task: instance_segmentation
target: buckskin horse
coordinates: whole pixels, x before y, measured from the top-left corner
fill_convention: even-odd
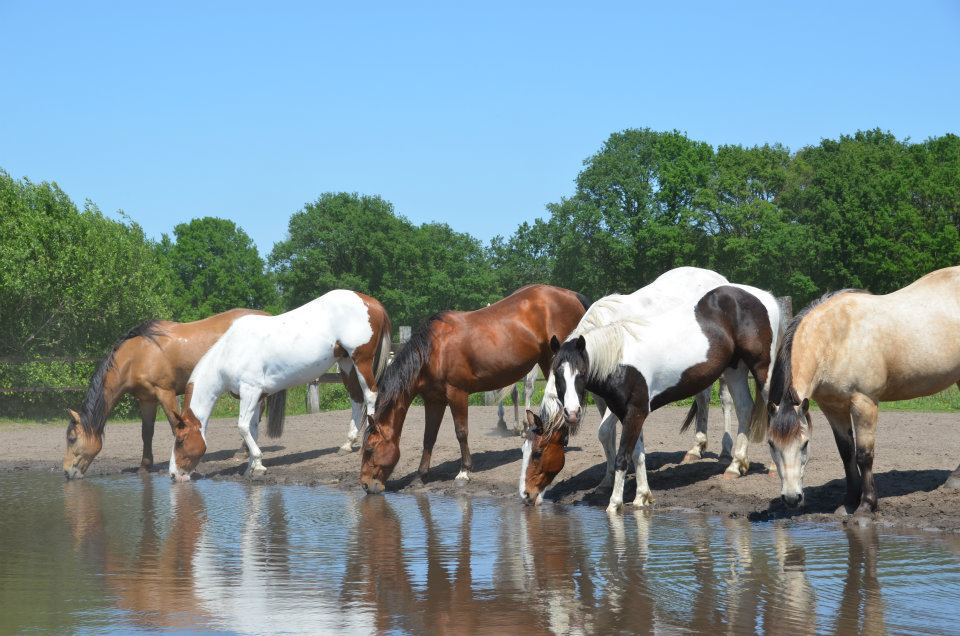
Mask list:
[[[265,312],[247,309],[233,309],[198,321],[183,323],[159,320],[147,321],[133,328],[116,342],[109,353],[98,365],[90,380],[87,392],[79,412],[68,410],[70,421],[67,430],[67,445],[62,468],[67,478],[81,478],[101,449],[106,419],[123,394],[131,393],[138,402],[141,416],[143,445],[141,469],[148,470],[153,466],[152,444],[157,405],[161,405],[173,429],[176,423],[173,415],[179,411],[176,396],[184,393],[189,375],[199,360],[237,318],[248,315],[266,315]]]
[[[685,302],[692,305],[711,289],[728,283],[727,279],[714,271],[692,267],[680,267],[665,272],[651,283],[628,295],[615,294],[606,296],[591,304],[577,326],[566,339],[570,340],[591,329],[620,320],[660,314]],[[540,420],[550,422],[552,440],[541,438],[534,429],[525,426],[519,486],[520,497],[525,499],[530,492],[534,493],[536,503],[541,503],[545,487],[562,467],[563,453],[547,452],[549,466],[539,466],[545,446],[565,440],[571,429],[575,433],[579,425],[581,413],[563,413],[561,397],[557,393],[557,378],[551,373],[547,379],[540,410]],[[607,459],[607,471],[599,487],[608,488],[613,484],[616,447],[616,415],[607,408],[597,432]],[[696,427],[695,446],[684,456],[684,462],[699,460],[706,448],[708,411],[711,391],[708,387],[696,395]],[[731,455],[730,421],[731,399],[724,383],[721,390],[726,431],[720,458]],[[532,461],[534,474],[544,474],[547,483],[526,485],[526,476]],[[564,418],[567,422],[555,422],[559,418]],[[567,391],[573,387],[567,383]],[[642,430],[639,439],[642,445]]]
[[[400,457],[399,442],[406,414],[414,398],[419,395],[423,398],[426,418],[422,456],[418,472],[420,480],[427,475],[436,438],[446,407],[450,405],[462,459],[458,480],[469,480],[472,462],[468,444],[468,397],[470,393],[494,390],[518,381],[537,363],[546,376],[553,354],[549,345],[551,334],[566,336],[576,325],[590,303],[585,297],[573,291],[542,284],[524,286],[496,303],[474,311],[445,311],[432,316],[420,326],[384,373],[375,412],[368,420],[362,445],[361,483],[366,492],[381,493]]]
[[[739,476],[746,473],[747,432],[761,430],[761,425],[753,422],[766,419],[770,373],[780,332],[780,312],[776,300],[767,292],[744,285],[724,285],[711,290],[693,305],[683,304],[667,312],[639,320],[624,320],[597,327],[563,343],[551,341],[556,351],[551,368],[565,414],[579,414],[586,389],[603,399],[624,426],[615,461],[614,484],[607,511],[616,512],[622,507],[625,476],[631,453],[637,470],[636,505],[648,505],[653,501],[644,470],[645,452],[640,433],[649,412],[680,399],[692,397],[723,376],[732,395],[739,422],[739,428],[732,461],[724,476]],[[531,500],[538,494],[529,490],[549,481],[544,474],[556,460],[553,455],[564,452],[565,434],[553,435],[567,420],[560,417],[546,423],[528,410],[528,420],[541,439],[551,440],[535,470],[528,470],[526,499]],[[751,397],[746,374],[752,373],[758,386],[756,403]],[[695,413],[692,408],[683,426],[687,427]]]
[[[347,290],[333,290],[295,309],[276,316],[248,316],[238,319],[197,364],[187,383],[182,413],[176,416],[175,439],[168,470],[175,481],[187,481],[206,450],[206,427],[213,408],[220,395],[228,391],[240,396],[238,427],[249,452],[247,476],[265,473],[261,451],[256,442],[261,396],[267,396],[268,435],[275,438],[283,432],[286,391],[289,387],[309,382],[337,364],[356,408],[365,407],[366,415],[373,414],[379,379],[388,362],[391,348],[391,324],[384,306],[373,297]],[[355,438],[359,431],[351,429],[348,437]]]
[[[884,295],[849,289],[826,294],[797,315],[787,328],[772,376],[768,442],[781,479],[781,497],[790,508],[803,504],[803,476],[812,435],[809,401],[814,398],[828,420],[843,463],[846,480],[846,497],[838,512],[870,513],[877,509],[878,497],[872,470],[879,402],[931,395],[960,382],[960,266],[933,271],[901,290]],[[960,488],[960,467],[956,468],[945,484],[946,488]]]

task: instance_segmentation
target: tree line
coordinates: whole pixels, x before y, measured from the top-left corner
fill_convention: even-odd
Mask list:
[[[714,147],[679,132],[632,129],[612,134],[584,163],[571,195],[547,205],[545,216],[485,243],[444,223],[413,224],[379,196],[326,192],[290,216],[287,236],[262,257],[245,231],[230,220],[206,217],[172,227],[172,234],[154,242],[130,218],[108,219],[91,201],[78,206],[55,183],[35,183],[0,174],[0,359],[26,359],[52,355],[101,356],[124,331],[146,318],[194,320],[237,305],[283,312],[338,286],[372,294],[385,304],[395,325],[417,323],[437,310],[479,308],[528,283],[545,282],[580,291],[591,298],[638,289],[669,268],[689,264],[714,269],[732,279],[793,297],[797,308],[828,289],[859,286],[880,294],[899,288],[935,268],[960,264],[960,137],[950,134],[916,143],[879,130],[863,131],[792,152],[780,145]]]

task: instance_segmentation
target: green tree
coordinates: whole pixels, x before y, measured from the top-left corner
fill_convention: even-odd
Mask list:
[[[81,211],[56,184],[15,180],[0,170],[0,355],[29,356],[41,354],[100,354],[124,331],[145,319],[168,317],[171,286],[165,265],[153,242],[147,239],[138,224],[109,220],[89,200]]]
[[[196,320],[236,307],[276,310],[277,298],[276,290],[255,245],[248,235],[232,221],[211,217],[203,217],[174,227],[175,244],[165,235],[160,248],[166,255],[173,274],[175,289],[173,308],[177,320],[186,321]]]

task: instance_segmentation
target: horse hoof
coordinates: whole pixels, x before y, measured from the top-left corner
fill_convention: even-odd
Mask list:
[[[854,513],[855,507],[845,504],[843,504],[837,508],[834,513],[837,516],[845,517],[850,515]]]
[[[621,512],[622,504],[620,503],[616,503],[610,502],[606,510],[608,514],[618,514]]]
[[[153,465],[152,461],[143,461],[139,467],[137,472],[143,473],[147,473],[151,472]]]
[[[655,500],[650,492],[640,494],[638,493],[633,503],[633,507],[649,507],[653,505]]]
[[[681,461],[681,464],[693,463],[701,460],[703,458],[700,456],[689,452],[685,454],[685,455]]]
[[[268,471],[263,465],[258,465],[249,468],[246,472],[247,478],[254,478],[262,476]]]
[[[945,483],[943,487],[949,490],[960,490],[960,475],[951,475]]]
[[[348,442],[337,449],[337,455],[347,455],[353,452],[353,446]]]
[[[722,473],[721,478],[725,480],[733,480],[738,479],[742,476],[739,470],[734,469],[733,471],[728,469]]]
[[[779,477],[779,474],[777,469],[776,466],[772,466],[767,468],[767,473],[766,473],[768,477]]]
[[[465,471],[461,471],[455,478],[455,482],[459,485],[465,484],[471,480],[469,472]]]

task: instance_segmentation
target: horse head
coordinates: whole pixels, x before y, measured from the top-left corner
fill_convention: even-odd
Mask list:
[[[543,493],[563,467],[565,462],[565,450],[568,440],[569,429],[565,422],[559,420],[553,429],[546,430],[540,417],[527,409],[524,432],[523,457],[524,469],[521,476],[520,495],[526,504],[538,504],[542,502]]]
[[[189,481],[193,470],[195,469],[206,450],[206,445],[202,430],[202,424],[190,408],[186,407],[181,414],[174,414],[175,423],[174,430],[174,444],[173,461],[169,467],[171,476],[175,481]]]
[[[68,409],[70,420],[66,432],[67,443],[63,463],[64,473],[67,479],[78,479],[83,477],[90,464],[100,451],[102,447],[102,436],[91,427],[85,425],[82,416],[75,411]]]

